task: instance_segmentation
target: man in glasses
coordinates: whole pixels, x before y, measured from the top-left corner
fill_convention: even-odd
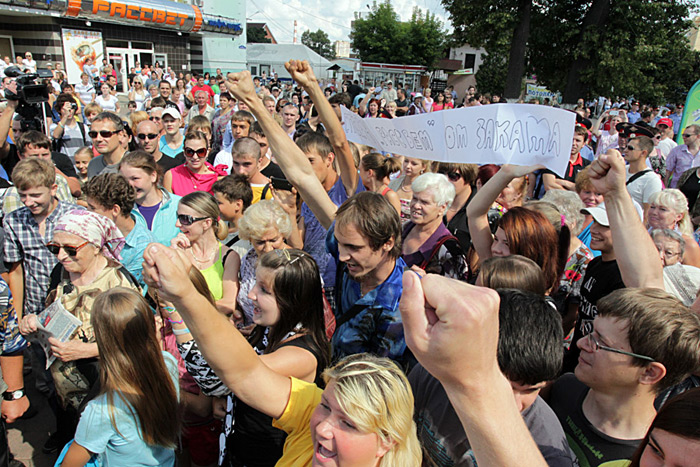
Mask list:
[[[669,152],[666,162],[666,186],[670,188],[676,188],[681,175],[687,170],[693,167],[700,166],[700,125],[693,124],[686,127],[682,132],[683,144],[677,146]]]
[[[149,120],[155,123],[157,126],[159,134],[163,134],[164,130],[162,122],[162,115],[164,108],[160,107],[152,107],[149,111]]]
[[[136,138],[138,143],[141,148],[153,156],[155,161],[164,173],[173,168],[184,163],[185,159],[183,153],[181,153],[174,157],[164,156],[160,149],[160,135],[158,131],[158,127],[152,120],[144,120],[137,125],[136,132]]]
[[[91,160],[88,166],[88,177],[91,178],[102,173],[116,173],[118,170],[118,165],[126,151],[126,144],[127,135],[124,124],[119,116],[110,112],[104,112],[96,116],[92,124],[89,135],[99,155]]]
[[[597,301],[598,315],[587,330],[588,334],[575,343],[581,351],[574,374],[565,374],[553,385],[549,402],[565,430],[570,446],[577,456],[581,465],[612,465],[631,458],[638,445],[644,437],[656,413],[653,402],[659,393],[678,384],[695,371],[700,360],[700,320],[676,298],[659,289],[620,289]]]

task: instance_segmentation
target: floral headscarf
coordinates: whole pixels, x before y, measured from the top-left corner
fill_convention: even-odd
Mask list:
[[[109,259],[120,262],[120,252],[125,244],[125,239],[122,234],[113,221],[101,215],[82,209],[74,209],[61,216],[58,220],[54,231],[63,231],[77,236],[91,243],[101,249],[102,254]]]

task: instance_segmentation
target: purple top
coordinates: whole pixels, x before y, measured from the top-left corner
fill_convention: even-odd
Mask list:
[[[444,224],[440,223],[438,227],[432,235],[420,246],[418,250],[410,254],[402,256],[408,268],[414,265],[420,266],[425,261],[429,260],[433,250],[440,239],[451,234]],[[416,225],[412,222],[408,222],[405,226],[402,233],[402,239],[405,239],[409,233]]]

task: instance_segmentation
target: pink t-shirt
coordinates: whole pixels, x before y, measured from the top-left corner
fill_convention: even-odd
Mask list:
[[[223,176],[227,175],[226,170],[226,166],[222,165],[218,165],[215,167],[208,163],[205,163],[206,167],[214,173],[196,174],[189,170],[184,164],[176,167],[170,170],[172,177],[172,189],[173,193],[180,196],[184,196],[195,191],[205,191],[213,194],[211,190],[214,183],[218,180],[219,176]]]

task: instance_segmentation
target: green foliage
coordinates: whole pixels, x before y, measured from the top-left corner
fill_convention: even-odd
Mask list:
[[[690,3],[684,0],[653,1],[649,0],[619,0],[611,3],[609,13],[604,24],[583,30],[581,25],[587,11],[570,0],[551,0],[538,23],[548,27],[532,30],[530,47],[530,65],[537,75],[539,81],[550,88],[563,90],[567,83],[569,69],[575,59],[583,59],[586,63],[580,74],[583,89],[592,95],[619,96],[633,96],[643,102],[653,104],[660,104],[669,99],[674,100],[687,91],[697,77],[693,72],[698,69],[698,55],[690,50],[685,34],[690,26],[688,19]]]
[[[593,0],[586,2],[571,0],[540,0],[533,3],[530,33],[528,45],[526,74],[535,74],[538,82],[553,90],[564,91],[572,80],[579,82],[580,97],[600,95],[634,97],[645,103],[658,104],[668,101],[679,101],[700,75],[700,55],[691,50],[685,35],[690,25],[689,19],[694,2],[690,0]],[[454,25],[454,38],[457,43],[467,43],[475,47],[484,47],[488,56],[476,76],[480,90],[497,93],[508,62],[508,52],[513,31],[518,23],[517,10],[519,0],[441,0]],[[583,28],[594,7],[603,7],[607,12],[600,21],[588,21],[593,25]],[[570,74],[571,68],[581,70]]]
[[[504,92],[507,72],[507,65],[508,57],[505,52],[498,53],[494,53],[483,56],[483,60],[475,76],[478,87],[480,93],[485,94],[497,95],[502,96]]]
[[[265,29],[261,27],[246,27],[246,43],[272,43],[271,39],[265,37],[266,33]]]
[[[428,12],[424,13],[418,8],[414,8],[410,22],[401,22],[389,0],[382,3],[374,3],[371,11],[366,18],[356,19],[353,23],[353,28],[350,35],[353,49],[357,51],[362,61],[422,65],[432,69],[443,55],[447,37],[442,24],[435,15]]]
[[[335,58],[335,53],[328,35],[323,30],[319,29],[314,32],[308,30],[302,33],[301,40],[302,43],[310,48],[320,55],[327,59],[331,60]]]

